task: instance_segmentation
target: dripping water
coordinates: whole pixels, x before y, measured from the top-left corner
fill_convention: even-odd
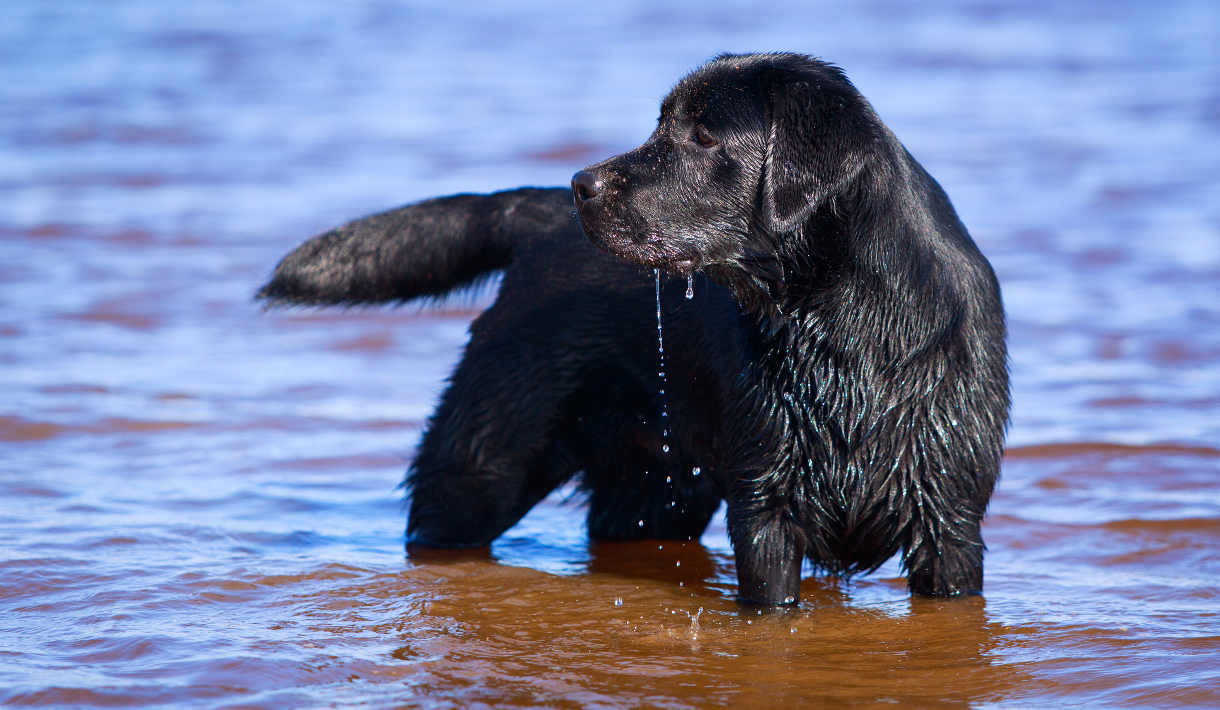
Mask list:
[[[669,442],[669,416],[668,397],[666,391],[667,381],[662,320],[661,297],[660,270],[654,267],[654,274],[656,305],[658,360],[658,374],[659,382],[658,391],[660,402],[662,429],[662,441],[661,450],[664,455],[669,455],[671,448]],[[675,497],[674,482],[672,475],[667,475],[665,481],[670,494],[670,499],[665,508],[671,510],[680,507]],[[685,297],[693,300],[693,276],[688,274]],[[699,467],[694,467],[691,472],[693,477],[698,477],[701,471]],[[639,526],[643,527],[645,521],[639,520]],[[685,512],[685,505],[681,505],[681,510]]]
[[[670,450],[669,441],[668,398],[666,394],[667,377],[665,370],[665,357],[663,339],[661,301],[660,272],[659,268],[654,268],[656,304],[657,336],[659,364],[658,368],[659,386],[658,390],[661,404],[662,444],[662,452],[668,454]]]

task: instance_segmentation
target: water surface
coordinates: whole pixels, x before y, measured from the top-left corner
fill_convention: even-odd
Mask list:
[[[752,3],[626,3],[600,9],[525,2],[506,9],[408,8],[396,3],[214,3],[187,6],[119,1],[98,5],[9,2],[0,31],[0,647],[0,704],[101,705],[744,706],[808,705],[1220,707],[1220,87],[1220,17],[1214,3],[955,3],[919,8],[874,1],[817,11],[761,10]],[[895,563],[856,581],[807,577],[798,609],[760,614],[733,602],[735,575],[722,517],[697,543],[589,544],[579,503],[554,495],[486,552],[404,559],[399,481],[446,376],[488,291],[431,309],[263,312],[249,299],[281,255],[304,238],[347,219],[435,194],[565,182],[577,167],[639,143],[651,130],[659,99],[680,75],[718,51],[755,49],[805,50],[842,64],[887,122],[946,188],[1001,279],[1010,320],[1015,410],[1008,454],[984,530],[989,547],[985,597],[949,602],[909,599]]]

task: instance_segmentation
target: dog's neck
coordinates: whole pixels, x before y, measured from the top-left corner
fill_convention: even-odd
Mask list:
[[[910,175],[895,176],[893,172],[910,170],[909,166],[899,160],[862,171],[856,183],[818,208],[794,234],[764,236],[753,243],[769,245],[760,253],[746,254],[738,263],[709,274],[728,288],[745,316],[756,322],[758,364],[769,372],[775,385],[789,391],[804,391],[816,358],[831,359],[821,363],[823,370],[853,362],[896,363],[951,336],[950,331],[963,315],[926,245],[917,241],[920,228],[907,222],[927,217],[917,199],[882,189],[880,183],[905,184]],[[904,211],[875,201],[879,199],[903,199]],[[895,258],[895,249],[902,251],[903,258]],[[883,223],[877,215],[890,215]]]
[[[705,270],[711,278],[727,288],[744,313],[757,318],[766,333],[790,327],[818,314],[828,303],[840,300],[837,292],[847,280],[843,277],[859,267],[851,251],[850,224],[840,215],[838,203],[830,202],[810,216],[801,227],[788,234],[770,234],[760,225],[750,248],[728,264],[709,266]]]

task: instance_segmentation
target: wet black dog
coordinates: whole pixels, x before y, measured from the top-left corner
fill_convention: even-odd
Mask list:
[[[1009,404],[1004,321],[997,281],[940,187],[903,147],[838,69],[801,55],[720,56],[681,81],[664,102],[656,131],[640,148],[577,172],[571,189],[527,189],[440,198],[362,219],[308,241],[285,258],[259,296],[274,303],[363,304],[441,295],[504,269],[499,298],[472,324],[470,343],[429,425],[406,481],[410,498],[408,543],[441,547],[486,546],[556,487],[577,474],[589,497],[588,534],[598,539],[697,538],[725,499],[742,600],[777,605],[797,600],[802,558],[838,575],[874,569],[901,549],[912,592],[938,596],[980,592],[983,580],[981,522],[997,477]],[[663,269],[664,379],[660,378],[652,267]],[[686,300],[687,275],[694,275],[694,299]]]

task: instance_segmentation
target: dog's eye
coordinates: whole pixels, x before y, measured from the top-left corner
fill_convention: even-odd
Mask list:
[[[693,131],[691,136],[691,140],[696,143],[702,148],[709,149],[719,145],[719,141],[714,137],[705,129],[698,125]]]

